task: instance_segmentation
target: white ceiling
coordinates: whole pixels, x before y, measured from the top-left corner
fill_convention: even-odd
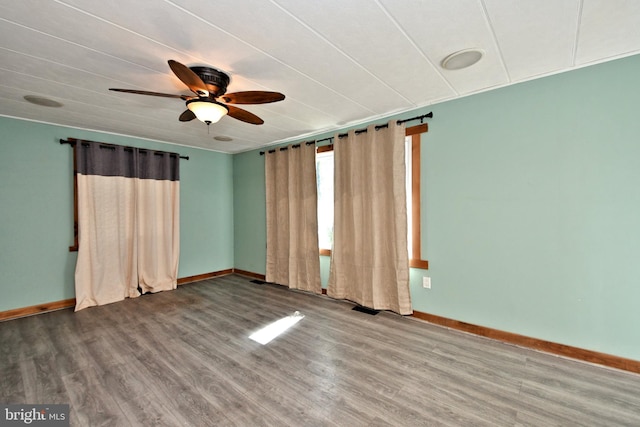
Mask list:
[[[640,53],[640,0],[246,0],[0,0],[0,115],[121,134],[234,153],[284,141],[303,138],[439,102],[609,60]],[[178,94],[191,94],[169,69],[169,58],[189,66],[206,64],[223,70],[232,76],[228,91],[263,90],[283,92],[287,98],[280,103],[242,106],[265,120],[262,126],[251,125],[226,117],[209,129],[200,121],[178,122],[178,117],[185,108],[182,100],[112,92],[107,88],[114,87]],[[467,48],[482,48],[486,56],[477,64],[464,70],[446,71],[439,64],[449,54]],[[27,103],[22,97],[35,94],[63,103],[63,108],[50,108]],[[214,136],[231,136],[232,142],[215,141]]]

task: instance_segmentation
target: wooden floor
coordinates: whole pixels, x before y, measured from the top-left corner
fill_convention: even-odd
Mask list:
[[[352,304],[269,285],[257,285],[240,276],[228,276],[182,286],[175,291],[150,295],[76,313],[66,310],[0,323],[0,403],[70,403],[72,425],[144,426],[149,425],[188,426],[261,425],[415,426],[419,425],[486,426],[597,426],[640,425],[640,376],[530,351],[385,312],[373,316],[351,310]],[[264,346],[247,338],[251,332],[297,310],[306,316],[288,332]]]

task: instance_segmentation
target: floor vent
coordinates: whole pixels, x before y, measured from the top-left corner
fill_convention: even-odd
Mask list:
[[[255,279],[257,280],[252,280],[249,282],[253,283],[263,285],[261,284],[266,284],[266,282],[261,280]]]
[[[372,315],[376,315],[381,311],[373,309],[361,306],[354,306],[352,310],[368,314]]]

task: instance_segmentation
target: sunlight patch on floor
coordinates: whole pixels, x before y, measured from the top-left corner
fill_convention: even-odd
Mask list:
[[[286,331],[300,321],[304,316],[297,311],[293,313],[293,315],[284,317],[266,326],[250,335],[249,338],[263,345],[268,343]]]

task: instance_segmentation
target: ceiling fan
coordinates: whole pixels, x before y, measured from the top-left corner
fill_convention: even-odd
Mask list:
[[[109,88],[113,91],[172,98],[179,98],[185,101],[187,109],[179,116],[179,120],[185,122],[197,118],[208,125],[218,122],[225,115],[250,124],[260,125],[265,122],[259,117],[248,111],[230,104],[260,104],[276,102],[284,99],[285,95],[277,92],[261,91],[245,91],[226,94],[226,90],[230,80],[229,76],[222,71],[209,67],[188,67],[174,60],[169,60],[168,64],[176,76],[193,92],[196,96],[169,94],[129,89]]]

